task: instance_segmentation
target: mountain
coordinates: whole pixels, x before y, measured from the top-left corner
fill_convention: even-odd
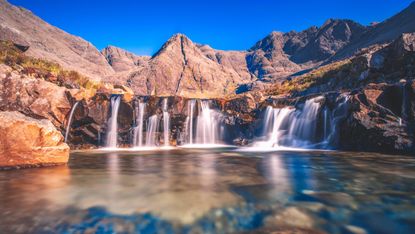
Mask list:
[[[287,33],[273,32],[263,39],[258,42],[251,48],[247,58],[249,62],[249,70],[253,73],[260,79],[283,79],[294,73],[317,66],[329,58],[346,45],[356,38],[358,38],[366,31],[366,27],[350,20],[339,20],[329,19],[320,27],[314,26],[300,32],[291,31]]]
[[[146,66],[139,67],[131,71],[128,76],[124,73],[113,76],[107,77],[107,81],[112,83],[116,82],[128,85],[138,94],[171,95],[176,95],[198,97],[208,97],[212,96],[225,95],[233,92],[238,85],[245,83],[249,81],[249,77],[243,77],[233,69],[208,58],[202,51],[200,47],[193,42],[183,34],[174,34],[162,47],[156,54],[151,57]]]
[[[403,32],[415,32],[415,2],[398,14],[383,22],[369,26],[365,26],[347,19],[329,19],[320,27],[314,26],[300,32],[292,31],[286,33],[278,32],[272,32],[256,43],[249,49],[242,51],[231,51],[217,50],[209,46],[195,43],[183,34],[174,34],[153,57],[136,55],[118,47],[108,46],[100,52],[90,43],[80,38],[69,34],[48,24],[25,9],[13,6],[4,0],[0,0],[0,40],[10,40],[19,45],[28,47],[27,55],[54,61],[69,69],[74,70],[93,78],[102,79],[107,82],[129,86],[136,94],[147,95],[177,95],[197,97],[219,97],[237,92],[243,92],[255,88],[261,89],[275,83],[281,83],[292,77],[307,73],[324,65],[339,60],[350,57],[358,51],[369,46],[389,42],[399,37]]]
[[[140,66],[144,66],[148,61],[151,58],[148,56],[139,56],[120,48],[113,46],[108,46],[101,51],[101,52],[105,57],[107,61],[111,66],[114,70],[115,72],[119,72],[128,71]]]
[[[60,64],[64,67],[71,70],[75,70],[91,78],[99,79],[103,76],[109,75],[114,73],[114,71],[105,58],[92,44],[79,37],[67,33],[47,23],[33,14],[33,13],[23,8],[14,6],[4,0],[0,0],[0,40],[9,40],[14,42],[23,46],[29,47],[26,53],[31,56],[56,62]]]
[[[404,33],[415,32],[415,1],[405,9],[399,13],[388,19],[380,23],[376,24],[367,30],[364,34],[357,38],[356,38],[343,48],[339,51],[335,55],[332,60],[336,60],[340,59],[345,58],[352,55],[359,50],[363,48],[368,47],[375,44],[380,44],[390,42],[399,37]]]

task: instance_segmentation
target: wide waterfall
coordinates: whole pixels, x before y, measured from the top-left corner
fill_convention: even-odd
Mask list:
[[[67,124],[65,135],[64,141],[67,142],[68,136],[69,134],[72,121],[73,115],[79,103],[80,102],[76,102],[73,106],[70,112],[69,118]]]
[[[121,96],[116,95],[118,96],[112,96],[111,99],[111,116],[108,121],[107,135],[106,142],[106,147],[115,148],[117,147],[118,128],[117,124],[118,112],[121,99]]]
[[[164,146],[167,147],[169,146],[169,142],[170,126],[170,117],[168,111],[168,100],[169,99],[165,98],[163,100],[163,126],[164,142]]]
[[[157,134],[159,123],[159,119],[157,115],[152,115],[148,120],[147,128],[146,141],[146,147],[153,147],[157,146],[158,143],[157,138]]]
[[[259,141],[254,144],[255,147],[298,147],[303,148],[312,147],[316,139],[316,130],[320,105],[319,100],[322,97],[318,97],[306,101],[304,105],[301,109],[297,109],[289,107],[277,108],[267,107],[264,120],[264,129],[265,141]]]
[[[146,103],[142,102],[139,102],[138,109],[136,107],[136,126],[134,129],[134,136],[133,143],[135,147],[139,147],[143,146],[143,140],[144,122],[144,118]]]
[[[293,107],[275,108],[268,106],[265,112],[264,119],[264,127],[263,136],[266,140],[257,141],[253,146],[266,148],[275,147],[315,148],[331,148],[338,144],[339,123],[344,120],[349,112],[348,105],[349,95],[340,95],[336,100],[337,106],[332,109],[320,105],[322,97],[318,97],[307,100],[304,104],[297,109]]]

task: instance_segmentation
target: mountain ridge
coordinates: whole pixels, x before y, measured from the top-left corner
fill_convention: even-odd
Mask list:
[[[71,35],[45,22],[27,10],[12,5],[4,0],[0,0],[0,40],[10,40],[17,44],[28,46],[28,55],[48,59],[93,78],[116,84],[130,86],[137,94],[148,95],[189,95],[200,97],[221,96],[235,93],[239,87],[255,83],[265,85],[272,83],[280,83],[299,73],[303,73],[329,63],[349,57],[361,49],[379,43],[386,43],[400,36],[402,32],[415,31],[415,2],[397,14],[382,22],[372,26],[365,26],[348,19],[328,19],[320,27],[312,26],[299,32],[291,31],[285,33],[273,31],[257,42],[249,49],[240,51],[230,50],[218,50],[211,47],[193,42],[186,35],[179,33],[173,35],[164,43],[156,53],[151,56],[140,56],[118,47],[109,46],[99,51],[90,43],[79,37]],[[35,25],[33,30],[31,24]]]

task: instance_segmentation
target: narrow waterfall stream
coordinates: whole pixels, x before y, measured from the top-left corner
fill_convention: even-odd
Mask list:
[[[65,135],[64,141],[67,142],[67,141],[69,134],[72,121],[73,115],[79,103],[77,100],[73,106],[70,112],[69,118],[67,124]]]
[[[196,102],[195,100],[189,100],[188,105],[188,112],[186,120],[186,129],[188,140],[187,142],[191,145],[192,143],[193,145],[193,130],[194,114]]]
[[[330,148],[331,145],[336,145],[338,142],[338,131],[339,123],[344,119],[345,119],[349,111],[349,107],[348,103],[350,98],[348,95],[340,95],[337,99],[338,105],[331,111],[326,107],[324,110],[324,122],[323,120],[324,127],[323,146],[326,148]]]
[[[136,116],[137,114],[136,121],[136,126],[134,129],[134,136],[133,145],[136,147],[142,147],[143,145],[143,140],[144,122],[144,118],[146,103],[142,102],[139,102],[138,109],[136,109]]]
[[[168,112],[168,100],[169,99],[165,98],[163,100],[163,126],[164,142],[164,146],[167,147],[171,144],[169,144],[170,124],[170,116]]]
[[[146,141],[146,147],[153,147],[157,146],[157,134],[159,122],[159,119],[157,115],[152,115],[148,120],[147,128]]]
[[[107,135],[106,142],[106,147],[115,148],[117,147],[118,127],[117,122],[119,106],[120,106],[121,96],[112,96],[111,99],[111,116],[108,121]]]

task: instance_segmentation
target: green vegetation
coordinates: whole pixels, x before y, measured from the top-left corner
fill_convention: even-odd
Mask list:
[[[82,87],[88,89],[99,89],[102,85],[102,83],[94,81],[82,75],[75,71],[69,71],[62,68],[59,64],[51,62],[41,59],[34,58],[26,55],[23,50],[16,46],[12,42],[6,41],[0,41],[0,62],[7,65],[11,67],[15,70],[19,71],[23,74],[38,78],[43,79],[56,84],[60,86],[65,86],[71,88],[77,88]]]

